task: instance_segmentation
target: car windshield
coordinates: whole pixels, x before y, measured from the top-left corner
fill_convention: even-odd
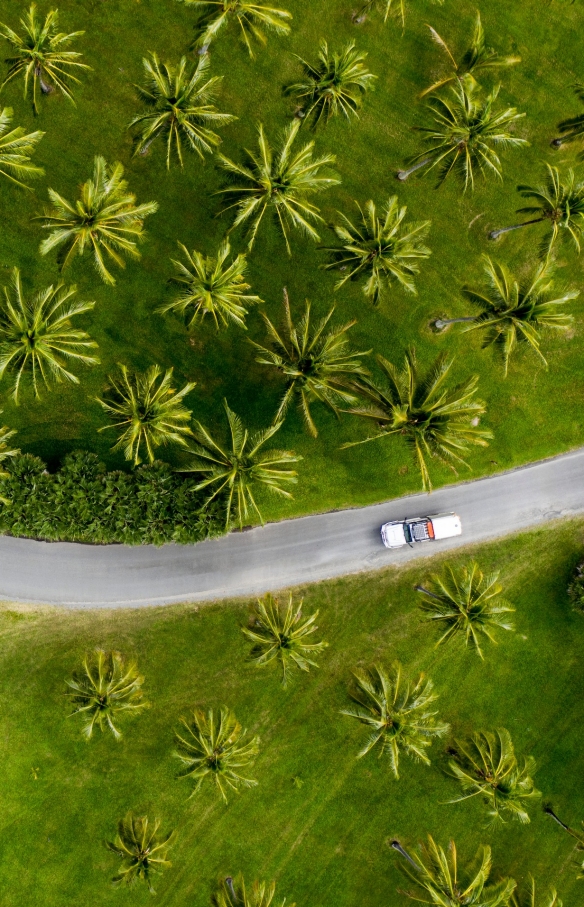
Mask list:
[[[404,536],[407,543],[409,544],[412,542],[412,538],[409,525],[405,522],[403,525]]]

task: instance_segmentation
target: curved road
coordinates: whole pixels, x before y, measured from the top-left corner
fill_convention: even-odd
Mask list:
[[[539,463],[470,482],[443,487],[430,495],[418,494],[367,507],[322,514],[280,522],[190,546],[167,545],[162,547],[94,546],[69,543],[49,543],[0,536],[0,599],[81,608],[142,606],[184,601],[208,600],[252,594],[393,564],[536,526],[548,520],[584,512],[584,448]],[[378,527],[389,519],[420,516],[443,511],[456,511],[462,518],[463,535],[456,539],[393,551],[383,548]]]

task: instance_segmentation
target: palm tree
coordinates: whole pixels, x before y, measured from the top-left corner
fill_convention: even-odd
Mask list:
[[[212,129],[224,126],[236,119],[233,115],[222,113],[211,103],[223,77],[206,78],[210,63],[207,56],[200,58],[196,67],[189,65],[184,56],[177,67],[160,63],[156,54],[152,53],[150,59],[144,58],[143,63],[147,81],[145,87],[136,86],[140,98],[147,106],[147,110],[133,118],[128,128],[141,127],[135,146],[135,154],[145,154],[154,140],[160,137],[166,139],[167,153],[167,169],[170,169],[173,147],[181,167],[183,166],[183,142],[203,160],[204,153],[213,153],[220,143],[220,138]]]
[[[485,35],[481,20],[480,13],[477,12],[473,34],[469,46],[465,51],[458,64],[447,44],[434,28],[428,26],[433,40],[445,53],[452,66],[452,71],[446,76],[435,82],[421,93],[420,98],[433,93],[447,84],[464,79],[474,82],[474,75],[485,70],[508,67],[521,62],[521,56],[503,56],[485,43]]]
[[[303,80],[287,86],[286,93],[295,96],[298,102],[305,105],[301,109],[303,117],[313,117],[315,126],[324,118],[326,122],[333,116],[343,114],[348,120],[352,114],[358,117],[357,112],[364,94],[372,88],[377,77],[368,71],[365,64],[367,53],[356,50],[354,42],[350,42],[339,52],[330,52],[327,42],[322,40],[317,64],[313,65],[297,55],[304,71]]]
[[[84,657],[82,670],[74,672],[72,679],[67,681],[68,690],[66,694],[71,699],[73,706],[73,714],[81,714],[83,721],[82,732],[86,739],[90,739],[96,726],[102,731],[109,729],[116,739],[120,739],[121,733],[117,726],[118,719],[128,713],[134,716],[149,705],[143,699],[142,687],[144,679],[134,662],[127,662],[123,655],[115,651],[107,653],[99,648]]]
[[[379,742],[380,746],[379,756],[387,755],[390,760],[390,766],[395,778],[399,778],[399,758],[402,751],[415,760],[430,765],[430,761],[424,750],[432,744],[432,738],[442,736],[447,733],[449,726],[436,720],[437,712],[427,709],[438,697],[433,692],[433,683],[422,674],[415,683],[402,682],[402,666],[397,661],[389,674],[381,667],[377,666],[367,672],[355,672],[356,685],[350,696],[359,705],[356,709],[342,710],[341,714],[354,717],[369,728],[370,734],[358,757],[368,754]]]
[[[335,155],[324,155],[317,159],[313,158],[314,141],[307,143],[300,151],[293,153],[292,148],[300,126],[300,120],[294,120],[285,131],[280,150],[275,155],[269,144],[261,124],[258,128],[259,154],[245,150],[249,160],[248,164],[238,164],[219,154],[220,163],[230,174],[236,184],[220,191],[235,198],[235,202],[226,209],[237,207],[237,213],[232,229],[251,220],[248,248],[252,249],[261,221],[268,210],[273,213],[284,235],[287,251],[291,254],[288,232],[292,226],[318,241],[320,237],[310,222],[323,222],[318,207],[309,201],[307,197],[341,182],[336,177],[323,175],[321,169],[335,162]]]
[[[548,815],[568,833],[572,837],[576,840],[576,851],[580,856],[584,851],[584,820],[582,823],[582,831],[576,830],[565,824],[557,815],[550,804],[546,803],[544,806],[544,812]],[[580,871],[577,877],[579,880],[584,879],[584,860],[578,855],[577,861]]]
[[[262,44],[266,44],[265,30],[284,35],[289,33],[292,16],[288,11],[268,6],[261,2],[249,0],[184,0],[185,4],[195,8],[201,15],[199,23],[199,35],[195,45],[201,49],[207,50],[209,44],[216,38],[219,32],[231,22],[236,23],[249,51],[250,56],[254,58],[252,40],[257,40]]]
[[[244,777],[239,771],[251,764],[259,752],[259,737],[245,741],[246,733],[233,713],[228,708],[223,708],[217,713],[211,708],[207,714],[201,710],[194,710],[191,722],[182,719],[184,731],[176,736],[177,754],[185,769],[180,773],[180,777],[187,777],[196,783],[192,794],[199,791],[205,780],[213,783],[225,802],[227,802],[226,789],[237,790],[242,787],[252,787],[257,785],[257,781]]]
[[[222,326],[226,328],[231,320],[246,330],[245,318],[248,313],[246,306],[258,304],[264,302],[259,296],[245,294],[251,287],[245,281],[244,276],[247,270],[247,260],[244,254],[237,255],[229,264],[230,244],[225,240],[220,246],[216,256],[205,256],[195,250],[190,254],[185,245],[178,243],[186,259],[186,263],[172,259],[179,274],[170,280],[181,288],[180,295],[158,310],[163,313],[176,312],[185,317],[188,329],[191,330],[209,314],[215,323],[217,330]]]
[[[120,377],[109,377],[110,383],[106,390],[104,399],[96,398],[103,408],[112,417],[113,425],[100,428],[100,432],[113,428],[118,430],[119,438],[112,450],[123,449],[126,459],[132,461],[135,467],[142,461],[142,449],[145,448],[148,461],[153,463],[155,448],[172,443],[187,447],[187,438],[193,434],[189,426],[191,412],[183,404],[183,398],[195,388],[196,382],[188,382],[179,392],[172,387],[173,368],[168,369],[164,374],[160,366],[154,364],[145,373],[131,372],[126,365],[120,365]]]
[[[496,149],[523,146],[530,144],[524,139],[514,137],[507,128],[525,115],[517,112],[516,108],[508,108],[496,111],[494,107],[500,87],[494,88],[483,100],[475,97],[475,87],[472,83],[460,81],[451,86],[451,98],[431,97],[427,105],[434,122],[431,126],[417,127],[425,136],[425,142],[430,146],[413,158],[413,166],[406,170],[398,171],[397,178],[404,181],[416,170],[426,167],[427,173],[439,166],[439,183],[443,182],[452,171],[464,181],[464,190],[474,189],[475,169],[485,177],[492,175],[502,179],[502,168]]]
[[[157,202],[151,202],[136,206],[136,197],[127,191],[127,183],[123,179],[124,167],[118,162],[110,168],[103,157],[97,156],[94,162],[94,176],[81,187],[81,198],[73,205],[52,189],[47,190],[53,206],[36,219],[44,221],[44,228],[53,231],[41,244],[40,251],[43,256],[63,245],[61,268],[68,266],[77,254],[82,256],[88,247],[93,254],[95,266],[103,281],[111,285],[115,284],[115,280],[105,265],[104,254],[120,267],[124,267],[123,253],[137,260],[140,256],[136,243],[144,238],[144,219],[158,210]]]
[[[124,819],[119,821],[115,842],[106,842],[106,847],[123,860],[118,874],[111,880],[117,885],[125,884],[133,885],[139,880],[145,880],[149,890],[154,895],[151,876],[164,870],[172,865],[168,859],[168,850],[175,833],[171,832],[164,836],[159,836],[160,821],[156,820],[150,828],[148,817],[134,817],[131,812]]]
[[[563,181],[557,168],[546,164],[547,173],[545,182],[539,186],[519,185],[518,190],[524,198],[533,199],[535,204],[518,209],[517,213],[538,215],[522,223],[494,230],[489,233],[489,238],[495,240],[504,234],[531,225],[545,222],[550,232],[548,237],[544,236],[541,246],[541,254],[543,258],[548,258],[557,240],[571,238],[579,255],[580,251],[580,240],[584,226],[584,181],[578,181],[573,170],[569,169]]]
[[[195,487],[195,491],[207,488],[214,489],[203,506],[207,507],[218,495],[226,498],[226,527],[230,528],[233,509],[235,521],[241,526],[253,514],[263,523],[262,516],[255,499],[255,488],[259,486],[288,498],[292,497],[290,492],[280,486],[297,482],[297,473],[288,467],[302,458],[288,451],[270,449],[266,451],[260,450],[280,428],[283,422],[277,422],[267,429],[251,434],[243,425],[239,416],[231,410],[225,399],[224,404],[228,423],[230,439],[227,445],[220,445],[200,422],[196,423],[197,429],[194,434],[196,443],[190,447],[195,456],[190,466],[182,471],[202,473],[204,478]]]
[[[428,615],[427,620],[436,623],[440,629],[446,628],[436,645],[448,642],[458,634],[464,637],[465,644],[473,649],[483,658],[480,642],[481,635],[495,643],[492,631],[498,628],[509,630],[514,628],[507,615],[515,610],[502,596],[503,589],[497,572],[485,575],[474,561],[467,566],[462,566],[457,570],[448,564],[442,575],[433,574],[425,586],[419,585],[415,589],[424,596],[419,608]]]
[[[468,466],[461,454],[465,453],[470,445],[486,446],[493,434],[477,428],[478,421],[485,412],[485,404],[473,399],[477,389],[478,376],[473,376],[455,387],[445,389],[444,384],[453,363],[445,354],[440,355],[426,374],[421,375],[413,350],[406,353],[404,369],[400,370],[382,356],[376,357],[384,373],[383,380],[366,379],[360,385],[360,394],[370,401],[368,405],[351,408],[348,412],[373,420],[380,429],[377,433],[361,441],[344,444],[343,448],[394,435],[401,435],[412,450],[416,465],[422,475],[423,490],[431,490],[432,486],[426,460],[427,456],[449,466],[456,472],[456,465]]]
[[[275,416],[275,421],[283,420],[292,401],[296,398],[307,428],[314,438],[318,434],[310,409],[311,402],[318,401],[328,405],[337,416],[340,404],[348,405],[356,402],[354,379],[368,375],[358,357],[368,355],[370,351],[356,352],[349,349],[346,334],[356,322],[352,321],[344,325],[326,330],[335,310],[331,308],[328,314],[315,325],[311,324],[311,307],[307,299],[304,317],[295,325],[292,320],[287,292],[284,288],[284,330],[280,333],[267,316],[263,316],[272,343],[271,348],[252,342],[260,354],[256,361],[276,369],[285,378],[287,386]]]
[[[560,132],[560,136],[553,139],[551,143],[553,147],[558,148],[565,144],[584,140],[584,114],[579,115],[562,121],[558,126]],[[573,86],[577,99],[584,103],[584,84],[578,83]],[[584,153],[580,152],[577,159],[582,161]]]
[[[429,836],[427,845],[421,845],[421,855],[411,856],[396,839],[391,844],[411,865],[404,868],[405,874],[414,885],[415,890],[403,892],[412,899],[418,902],[446,907],[508,907],[517,883],[511,878],[505,878],[496,883],[489,883],[492,867],[491,847],[485,846],[480,848],[473,868],[460,869],[455,842],[451,840],[447,852]]]
[[[294,666],[308,673],[310,666],[318,667],[313,658],[327,646],[326,642],[309,642],[308,638],[319,629],[315,624],[319,611],[304,619],[302,612],[302,600],[294,607],[291,592],[287,606],[282,605],[269,592],[263,599],[258,599],[250,615],[249,627],[241,628],[247,639],[253,643],[251,654],[252,662],[260,667],[275,661],[279,662],[282,673],[282,685],[286,688],[289,678],[289,672]]]
[[[254,881],[251,889],[246,887],[243,877],[240,875],[235,881],[229,876],[222,880],[213,898],[214,907],[271,907],[275,894],[275,882],[269,883]],[[284,907],[287,899],[283,899],[279,907]]]
[[[54,382],[68,381],[79,384],[79,378],[66,368],[70,361],[91,365],[97,364],[99,359],[87,353],[98,346],[86,332],[72,326],[70,319],[93,309],[95,302],[71,302],[77,287],[66,287],[61,283],[47,287],[27,299],[23,292],[19,268],[13,268],[10,285],[4,288],[4,299],[0,299],[0,379],[7,373],[15,375],[12,396],[17,404],[23,374],[30,374],[35,397],[40,397],[39,384],[40,379],[48,390]]]
[[[516,888],[511,899],[511,907],[563,907],[563,901],[558,897],[556,889],[550,889],[546,896],[541,899],[536,898],[536,887],[534,878],[530,875],[528,888],[520,893]]]
[[[348,271],[336,284],[335,289],[340,289],[347,281],[367,277],[362,290],[374,306],[378,304],[384,291],[397,283],[410,293],[417,293],[413,277],[419,273],[418,260],[428,258],[432,251],[424,244],[430,225],[430,220],[409,225],[403,224],[407,211],[407,206],[399,207],[397,196],[390,196],[379,217],[374,202],[370,200],[364,210],[356,203],[361,218],[357,225],[339,211],[342,222],[334,226],[335,233],[342,243],[341,247],[328,247],[323,250],[332,254],[334,260],[324,268]]]
[[[505,821],[506,814],[524,824],[531,822],[526,808],[530,801],[542,795],[535,789],[532,775],[536,768],[535,759],[531,756],[523,759],[523,764],[519,764],[509,732],[505,729],[499,729],[495,732],[476,732],[468,742],[457,742],[455,748],[449,750],[453,758],[449,763],[449,768],[454,777],[460,782],[464,795],[451,802],[459,802],[478,795],[483,799],[493,820]]]
[[[543,329],[567,330],[573,321],[573,317],[566,313],[558,311],[558,307],[580,296],[578,290],[565,291],[560,296],[553,298],[553,278],[548,260],[537,267],[533,276],[522,282],[511,276],[507,268],[485,256],[486,288],[477,291],[467,286],[463,287],[463,295],[472,303],[481,309],[481,313],[474,318],[473,323],[466,331],[480,330],[484,332],[483,348],[494,344],[500,349],[503,359],[505,376],[507,376],[509,361],[518,344],[527,343],[539,356],[546,367],[548,363],[540,350],[540,334]]]
[[[50,10],[43,23],[36,17],[36,4],[32,3],[25,17],[20,20],[24,32],[22,36],[5,24],[0,24],[0,35],[9,43],[13,55],[5,59],[10,68],[0,90],[15,77],[22,75],[24,79],[24,95],[26,99],[31,82],[34,113],[38,113],[37,96],[38,85],[44,95],[59,89],[65,97],[74,102],[70,83],[82,84],[74,74],[74,70],[90,70],[89,66],[80,62],[81,54],[67,49],[74,39],[85,33],[81,31],[66,34],[58,31],[58,10]]]
[[[10,130],[13,117],[13,108],[6,107],[1,110],[0,115],[0,174],[21,188],[30,189],[22,180],[29,179],[36,179],[44,174],[44,169],[32,163],[31,156],[34,152],[38,143],[45,134],[41,131],[37,131],[27,134],[24,127],[16,127]]]

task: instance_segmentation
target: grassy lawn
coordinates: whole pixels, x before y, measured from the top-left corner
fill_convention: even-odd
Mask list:
[[[481,11],[488,38],[503,52],[521,53],[524,62],[502,73],[502,101],[527,113],[518,130],[531,147],[503,153],[504,183],[491,182],[464,196],[454,180],[436,191],[432,176],[397,184],[394,174],[420,142],[411,127],[422,121],[423,107],[416,95],[437,75],[442,59],[424,24],[429,22],[460,50],[471,32],[475,0],[447,0],[442,7],[425,0],[409,3],[405,33],[392,21],[384,28],[378,14],[359,27],[350,24],[351,0],[285,0],[295,19],[289,38],[273,37],[253,62],[233,34],[223,36],[212,48],[212,73],[225,75],[219,107],[240,117],[222,132],[224,154],[238,160],[241,146],[253,147],[258,120],[272,137],[289,121],[293,106],[282,94],[282,86],[300,73],[293,52],[312,59],[323,36],[336,48],[354,37],[378,78],[377,90],[366,97],[360,120],[352,125],[335,120],[316,134],[316,152],[335,152],[342,184],[318,198],[328,224],[337,208],[351,214],[352,200],[382,202],[396,190],[413,219],[431,218],[431,259],[423,263],[416,297],[397,291],[375,311],[355,283],[334,294],[335,275],[319,269],[325,257],[312,242],[293,236],[294,256],[288,260],[281,238],[272,227],[262,232],[250,260],[251,283],[271,318],[279,318],[283,285],[299,307],[307,296],[321,313],[336,299],[338,320],[359,319],[352,333],[354,347],[374,350],[399,363],[407,346],[414,343],[424,363],[445,349],[455,357],[455,378],[480,374],[480,396],[489,404],[485,425],[496,434],[490,448],[470,454],[476,476],[562,451],[582,442],[582,386],[584,363],[578,301],[570,308],[577,317],[573,332],[543,342],[551,368],[543,370],[534,355],[518,354],[505,381],[494,354],[454,328],[442,336],[431,333],[428,322],[439,314],[461,315],[469,312],[459,294],[461,284],[481,278],[480,254],[490,251],[523,274],[534,262],[540,227],[505,237],[496,248],[486,240],[487,229],[516,222],[517,182],[538,182],[544,160],[573,163],[578,150],[572,146],[555,153],[548,145],[558,121],[579,111],[569,86],[584,75],[582,64],[582,5],[566,2],[482,0]],[[98,303],[83,323],[100,346],[101,366],[80,372],[80,387],[59,387],[39,403],[26,396],[17,408],[3,396],[4,420],[19,431],[19,445],[54,464],[70,449],[96,450],[111,467],[124,465],[108,451],[114,434],[96,434],[106,420],[95,399],[118,361],[143,369],[153,363],[175,367],[177,381],[198,381],[189,401],[197,418],[216,424],[223,396],[254,428],[269,424],[282,389],[265,368],[257,365],[248,338],[264,339],[264,327],[256,310],[250,316],[248,333],[233,327],[219,336],[207,325],[190,338],[179,319],[155,313],[166,298],[177,241],[207,253],[213,253],[232,220],[216,216],[222,202],[213,195],[224,179],[212,160],[189,158],[185,170],[166,171],[163,149],[154,145],[147,156],[132,159],[127,124],[139,108],[132,85],[141,79],[141,59],[150,49],[171,62],[187,51],[193,34],[193,12],[173,0],[60,0],[62,29],[86,29],[77,46],[93,69],[76,91],[77,108],[56,95],[42,100],[41,114],[35,120],[18,81],[7,86],[1,97],[15,109],[15,123],[47,131],[35,157],[48,173],[27,195],[1,181],[0,202],[5,214],[0,240],[0,272],[18,264],[29,286],[44,286],[58,278],[55,257],[39,258],[40,226],[30,221],[46,200],[49,185],[71,200],[91,173],[94,154],[122,162],[139,202],[158,200],[160,211],[148,220],[142,261],[118,273],[114,289],[101,284],[89,259],[77,260],[66,279],[77,282],[81,297]],[[319,438],[312,441],[303,430],[299,414],[292,411],[278,439],[279,446],[293,448],[304,457],[294,502],[267,501],[265,511],[270,518],[378,500],[420,487],[403,443],[396,439],[343,451],[340,443],[365,436],[366,427],[352,417],[336,418],[316,407]],[[576,288],[581,284],[582,263],[571,250],[558,256],[562,279]],[[21,4],[0,0],[0,20],[15,26]],[[242,232],[232,234],[235,249],[245,248]],[[450,481],[451,472],[436,470],[435,482]],[[328,227],[322,227],[323,242],[333,239]],[[178,463],[171,449],[163,455]]]
[[[477,800],[451,805],[459,787],[444,775],[446,741],[432,745],[430,768],[403,759],[400,781],[392,780],[386,760],[354,758],[368,733],[360,724],[341,716],[352,668],[400,659],[410,672],[426,671],[436,684],[439,712],[458,738],[476,729],[509,728],[519,755],[533,754],[537,761],[536,785],[573,827],[584,817],[584,794],[578,782],[584,768],[582,751],[584,623],[570,608],[565,589],[584,542],[584,521],[578,520],[485,546],[473,552],[484,569],[500,568],[508,599],[516,606],[516,630],[486,650],[486,661],[457,646],[435,650],[433,631],[421,622],[413,587],[444,559],[303,588],[307,611],[320,607],[319,630],[329,643],[317,671],[297,677],[287,690],[280,689],[277,675],[246,664],[247,645],[238,627],[246,620],[246,601],[201,607],[183,606],[122,612],[70,613],[56,609],[5,608],[0,614],[0,682],[2,690],[0,875],[3,907],[91,904],[101,907],[150,903],[148,890],[117,891],[108,884],[118,861],[102,844],[115,833],[115,822],[130,808],[162,818],[164,829],[177,829],[172,866],[157,884],[157,904],[207,907],[216,878],[241,871],[249,878],[276,879],[280,896],[299,905],[405,905],[396,889],[402,884],[394,853],[386,844],[395,836],[411,847],[430,832],[443,844],[453,835],[463,856],[472,856],[480,843],[492,844],[495,876],[510,874],[520,882],[532,871],[542,889],[555,884],[567,907],[580,903],[581,890],[572,861],[573,841],[544,816],[537,802],[531,806],[532,824],[485,828],[485,814]],[[179,764],[172,756],[174,727],[193,706],[221,706],[230,705],[246,727],[262,738],[254,773],[260,786],[233,796],[226,807],[207,789],[188,801],[188,782],[175,779]],[[136,656],[152,708],[126,725],[122,743],[101,735],[85,744],[63,698],[64,682],[86,651],[97,644]]]

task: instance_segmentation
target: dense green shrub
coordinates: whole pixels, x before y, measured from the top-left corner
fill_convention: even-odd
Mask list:
[[[584,562],[576,567],[569,585],[568,586],[568,594],[574,610],[584,614]]]
[[[96,455],[88,452],[76,452],[67,456],[60,470],[51,474],[42,460],[29,454],[15,456],[6,468],[6,477],[0,479],[0,493],[10,504],[0,507],[0,532],[35,538],[102,543],[120,542],[128,544],[161,544],[168,542],[189,543],[220,535],[224,530],[224,508],[219,500],[202,513],[203,493],[194,492],[195,481],[183,478],[172,471],[171,467],[159,461],[139,468],[130,473],[121,471],[107,472]]]

